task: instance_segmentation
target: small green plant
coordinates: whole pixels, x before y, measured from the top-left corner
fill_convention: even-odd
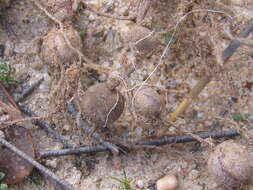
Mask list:
[[[13,74],[15,71],[12,67],[4,62],[1,61],[0,64],[0,81],[5,85],[9,86],[15,84],[17,81],[14,79]]]
[[[173,32],[169,32],[161,34],[163,39],[164,39],[165,44],[172,43],[170,44],[174,44],[176,41],[175,35],[173,38]]]
[[[30,176],[29,178],[34,185],[38,187],[42,187],[43,183],[42,175],[38,172],[40,171],[34,170]]]
[[[250,116],[250,114],[246,114],[244,115],[233,115],[228,118],[235,120],[236,121],[246,121]]]
[[[111,178],[116,181],[120,183],[120,185],[119,190],[135,190],[137,189],[131,186],[132,180],[127,178],[126,172],[124,171],[123,170],[124,176],[124,178],[123,179],[112,177]]]
[[[0,173],[0,190],[7,190],[8,189],[8,185],[3,183],[2,182],[3,178],[4,180],[5,174],[1,172]]]

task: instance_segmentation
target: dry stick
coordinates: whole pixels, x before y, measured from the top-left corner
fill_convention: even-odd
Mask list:
[[[53,129],[53,126],[44,121],[39,119],[34,121],[34,124],[39,126],[41,128],[46,131],[54,137],[54,138],[62,143],[64,147],[68,148],[72,148],[75,146],[71,143],[63,136]],[[19,104],[20,110],[27,115],[31,117],[38,117],[37,115],[30,110],[29,109],[28,107],[20,103]]]
[[[232,97],[231,97],[227,104],[225,106],[226,108],[219,113],[220,118],[221,117],[225,117],[229,112],[229,110],[232,106],[237,100],[236,98]],[[215,129],[219,126],[219,122],[220,121],[217,120],[213,121],[211,125],[209,127],[208,132],[210,132],[210,133],[215,131]],[[201,145],[201,143],[199,142],[197,142],[191,147],[190,152],[194,152],[198,151]]]
[[[189,97],[185,98],[174,112],[169,116],[168,115],[168,120],[172,121],[176,121],[179,116],[188,108],[192,101],[197,98],[198,95],[205,87],[211,80],[212,76],[211,75],[207,75],[207,76],[202,77],[195,87],[192,90],[189,95]],[[232,41],[227,48],[223,51],[222,58],[223,64],[225,64],[228,60],[240,46],[241,44],[241,40],[247,37],[253,30],[253,19],[251,19],[250,22],[243,31],[242,30],[238,37],[238,38]]]
[[[136,22],[137,24],[141,24],[141,23],[144,19],[145,18],[147,13],[151,6],[152,2],[152,0],[144,0],[144,3],[140,5],[140,7],[138,11],[138,16],[137,14]]]
[[[44,77],[42,77],[40,78],[32,84],[24,89],[20,95],[19,95],[14,98],[16,102],[21,102],[34,91],[35,88],[39,86],[44,79]]]
[[[138,141],[125,143],[125,146],[130,149],[134,149],[138,146],[160,146],[170,144],[182,143],[195,142],[198,140],[190,135],[184,135],[182,136],[178,136],[166,137],[145,141]],[[107,147],[99,145],[100,146],[90,146],[82,147],[71,149],[64,149],[55,151],[41,152],[38,153],[40,158],[44,158],[53,156],[54,157],[77,154],[90,153],[101,152],[110,151]],[[202,132],[195,134],[198,136],[203,139],[210,138],[217,139],[227,137],[231,138],[240,135],[236,130],[226,130],[228,131],[214,132]]]
[[[78,127],[82,129],[86,134],[90,134],[92,138],[96,140],[96,141],[100,143],[105,147],[113,152],[118,153],[119,153],[120,148],[113,144],[107,141],[105,141],[101,138],[99,134],[95,132],[94,131],[82,118],[81,120],[81,113],[78,113],[78,112],[74,104],[73,103],[69,103],[67,106],[68,111],[72,116],[76,118],[76,122]]]
[[[53,180],[58,185],[62,188],[60,189],[70,190],[74,190],[74,188],[70,185],[68,184],[64,181],[59,178],[53,173],[42,165],[26,154],[7,141],[1,138],[0,139],[0,144],[4,145],[7,148],[22,158],[35,167],[47,177]]]
[[[2,83],[0,81],[0,87],[4,94],[8,99],[9,101],[12,105],[13,106],[17,109],[18,109],[18,107],[15,101],[10,95]]]

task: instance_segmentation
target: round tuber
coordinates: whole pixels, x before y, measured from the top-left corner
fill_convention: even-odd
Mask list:
[[[10,184],[14,184],[22,182],[25,179],[29,176],[32,171],[33,167],[32,165],[28,163],[24,160],[8,149],[0,147],[0,171],[4,172],[7,175],[4,179],[4,183]],[[28,129],[25,128],[20,126],[11,126],[5,130],[6,139],[22,151],[28,155],[33,158],[35,158],[35,151],[33,145],[32,138]]]
[[[177,176],[173,174],[168,174],[170,175],[167,175],[160,179],[156,182],[157,190],[174,190],[178,187],[178,183]]]
[[[60,29],[54,28],[43,38],[43,42],[41,48],[41,55],[45,63],[49,64],[50,65],[56,61],[60,61],[63,63],[69,63],[71,62],[78,57],[77,52],[70,48],[65,39]],[[73,27],[69,26],[64,29],[64,34],[65,32],[66,36],[73,47],[80,51],[82,47],[82,44],[81,39],[78,33]]]
[[[106,83],[100,83],[94,85],[90,87],[84,92],[83,97],[81,101],[82,110],[84,115],[86,119],[92,123],[97,127],[106,127],[106,126],[111,124],[119,118],[122,113],[124,109],[124,106],[125,100],[121,93],[116,90],[112,90],[108,88]]]
[[[157,91],[152,88],[143,86],[141,89],[139,89],[138,88],[137,93],[134,98],[134,108],[136,115],[141,117],[142,119],[151,121],[152,120],[157,120],[157,117],[159,117],[162,107],[162,102],[160,96],[157,92]]]
[[[247,147],[243,145],[238,144],[231,140],[226,141],[215,147],[215,150],[211,154],[208,161],[208,170],[210,174],[216,181],[218,185],[225,189],[233,189],[238,187],[239,185],[247,183],[251,178],[253,174],[253,155]]]

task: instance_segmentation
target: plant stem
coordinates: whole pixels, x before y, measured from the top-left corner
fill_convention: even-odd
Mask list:
[[[0,144],[4,145],[7,148],[22,158],[35,167],[42,173],[47,177],[54,181],[60,188],[60,189],[69,190],[74,190],[74,188],[70,185],[66,183],[66,182],[62,180],[49,170],[39,163],[29,156],[23,152],[7,141],[1,138],[0,139]]]
[[[177,119],[189,106],[193,100],[197,98],[199,94],[211,80],[212,76],[205,76],[200,79],[200,80],[192,90],[189,95],[189,97],[184,99],[178,107],[171,115],[172,116],[168,116],[167,119],[173,122],[177,120]],[[229,45],[223,52],[222,57],[223,64],[225,64],[228,60],[240,46],[241,44],[241,40],[246,38],[253,30],[253,19],[251,19],[251,20],[244,30],[241,31],[237,39],[233,40]]]

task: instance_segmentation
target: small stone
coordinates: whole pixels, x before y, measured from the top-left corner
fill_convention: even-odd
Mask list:
[[[56,157],[55,159],[47,160],[45,164],[47,164],[45,165],[51,168],[56,169],[57,168],[57,164],[58,164]]]
[[[144,189],[144,182],[142,180],[138,180],[135,185],[136,188],[141,190]]]
[[[168,174],[170,175],[167,175],[157,181],[156,186],[157,186],[157,190],[175,190],[178,186],[178,181],[176,175],[172,174]]]
[[[5,135],[3,131],[1,129],[0,131],[0,138],[5,139]]]

